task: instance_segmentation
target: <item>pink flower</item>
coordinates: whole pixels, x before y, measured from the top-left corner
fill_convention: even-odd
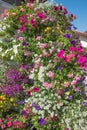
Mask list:
[[[57,54],[57,57],[61,59],[63,58],[64,54],[64,50],[60,50]]]
[[[2,130],[4,130],[6,128],[6,124],[2,124],[1,127]]]
[[[73,47],[72,45],[69,49],[70,52],[74,51],[75,49],[74,45]]]
[[[5,120],[10,121],[10,118],[8,117],[5,118],[7,119]]]
[[[25,30],[25,26],[23,25],[22,25],[19,30],[22,32]]]
[[[36,16],[40,18],[42,20],[46,19],[45,18],[45,17],[44,13],[37,13],[37,15]]]
[[[26,10],[24,8],[20,8],[20,11],[24,12]]]
[[[0,119],[0,125],[2,123],[2,119]]]
[[[16,120],[13,122],[14,128],[17,128],[18,120]]]
[[[14,12],[11,14],[14,16],[16,16],[16,13]]]
[[[28,8],[33,9],[33,7],[31,3],[30,2],[26,4],[26,7],[30,7]]]
[[[50,55],[47,51],[45,55],[47,57],[49,57]]]
[[[72,78],[73,77],[73,73],[69,73],[68,76],[68,78]]]
[[[23,37],[19,37],[18,39],[21,43],[22,42],[24,38]]]
[[[30,24],[31,24],[33,28],[36,28],[36,23],[34,19],[35,18],[31,18],[30,20]]]
[[[64,82],[64,86],[67,87],[69,86],[69,82]]]
[[[25,51],[24,54],[24,56],[29,56],[30,54],[30,52],[29,51]]]
[[[56,92],[57,94],[61,95],[62,93],[62,89],[57,89]]]
[[[71,85],[75,85],[77,82],[78,81],[74,80],[71,82]]]
[[[11,127],[12,126],[12,122],[10,121],[7,123],[8,127]]]
[[[38,87],[34,87],[33,90],[35,92],[39,92],[39,88]]]
[[[81,76],[77,76],[76,75],[75,80],[80,80],[81,78]]]
[[[71,62],[69,61],[73,58],[75,58],[75,54],[70,53],[69,55],[68,53],[68,55],[64,57],[64,60],[67,62]]]
[[[36,39],[37,40],[41,40],[42,37],[41,36],[37,36]]]
[[[79,92],[80,90],[79,86],[78,88],[77,86],[75,89],[76,92]]]
[[[47,82],[43,82],[43,84],[42,85],[47,88],[50,88],[48,89],[52,88],[52,84]]]
[[[78,61],[79,65],[81,63],[83,63],[87,62],[87,61],[86,57],[82,56],[78,57],[77,63]]]
[[[43,50],[44,49],[46,48],[46,44],[45,43],[41,43],[40,46]]]
[[[50,71],[47,73],[47,76],[53,79],[54,77],[54,73]]]

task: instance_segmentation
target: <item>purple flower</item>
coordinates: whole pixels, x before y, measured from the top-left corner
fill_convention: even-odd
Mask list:
[[[72,95],[69,95],[68,98],[70,100],[72,100]]]
[[[83,103],[83,106],[87,107],[87,102],[85,100]]]
[[[24,46],[28,46],[28,43],[24,42],[21,44]]]
[[[41,119],[38,119],[38,123],[43,126],[43,124],[44,126],[46,122],[45,121],[43,118],[39,118]]]
[[[58,70],[62,70],[62,66],[58,66],[57,70],[58,68]]]
[[[36,110],[40,110],[40,106],[36,105],[35,108]]]
[[[35,107],[35,102],[33,102],[32,105],[32,107]]]
[[[75,45],[75,41],[73,40],[69,42],[73,45]]]
[[[68,25],[67,30],[71,30],[71,26],[69,26]]]
[[[26,115],[26,111],[23,110],[21,113],[22,115]]]
[[[65,34],[64,37],[69,39],[70,38],[70,34]]]

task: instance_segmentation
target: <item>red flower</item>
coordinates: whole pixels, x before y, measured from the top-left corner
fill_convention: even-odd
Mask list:
[[[31,94],[31,92],[29,91],[27,93],[29,97]]]

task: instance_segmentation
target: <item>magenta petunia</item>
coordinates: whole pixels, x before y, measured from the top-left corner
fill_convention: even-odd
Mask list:
[[[60,50],[57,54],[57,57],[61,59],[63,58],[64,54],[64,50]]]

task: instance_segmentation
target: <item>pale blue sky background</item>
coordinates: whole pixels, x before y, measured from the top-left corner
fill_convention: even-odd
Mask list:
[[[73,23],[77,28],[78,31],[83,31],[81,32],[87,31],[87,0],[54,0],[55,2],[59,4],[62,3],[62,5],[66,7],[68,11],[76,15],[77,18]]]

